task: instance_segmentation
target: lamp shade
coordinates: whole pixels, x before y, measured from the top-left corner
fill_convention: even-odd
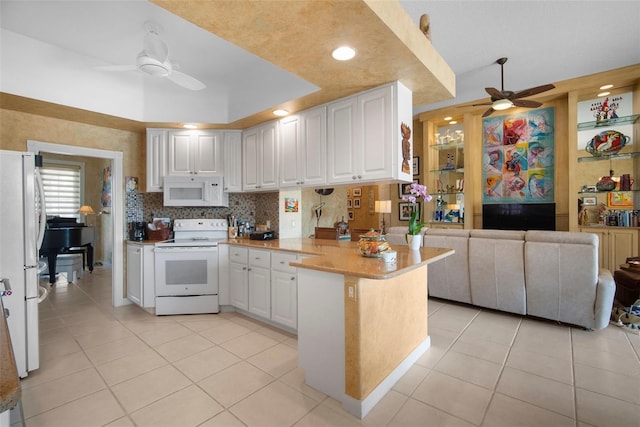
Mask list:
[[[381,200],[379,201],[375,201],[375,205],[374,208],[375,212],[382,213],[391,213],[391,201],[389,200]]]
[[[80,207],[77,212],[82,214],[86,216],[87,215],[91,215],[95,214],[95,211],[91,208],[93,207],[86,205],[84,205]]]
[[[492,107],[495,110],[499,111],[508,109],[514,106],[513,102],[508,99],[500,99],[493,102]]]

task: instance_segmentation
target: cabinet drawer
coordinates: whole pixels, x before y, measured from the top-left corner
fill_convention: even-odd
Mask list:
[[[271,269],[273,270],[295,274],[297,269],[289,265],[290,261],[295,261],[298,255],[289,253],[281,252],[272,252],[271,257]]]
[[[248,249],[240,247],[233,246],[229,246],[229,261],[234,262],[246,264],[248,261]]]
[[[249,251],[249,265],[257,267],[261,267],[269,269],[271,263],[270,252],[265,250],[251,249]]]

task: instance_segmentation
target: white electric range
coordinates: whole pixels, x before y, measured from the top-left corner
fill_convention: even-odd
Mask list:
[[[218,245],[220,241],[225,241],[227,237],[227,219],[175,219],[174,224],[174,239],[156,243],[155,251],[156,315],[212,313],[219,313],[218,284],[218,272],[219,268]]]

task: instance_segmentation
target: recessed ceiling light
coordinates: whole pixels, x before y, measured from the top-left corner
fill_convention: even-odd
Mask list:
[[[602,97],[610,95],[610,92],[608,91],[603,91],[605,92],[601,92],[597,94],[598,97]]]
[[[613,88],[614,85],[612,84],[606,84],[608,85],[604,85],[599,88],[601,90],[605,90]]]
[[[337,48],[332,51],[332,57],[337,60],[342,61],[346,61],[351,59],[355,56],[356,52],[355,49],[352,48],[348,46],[342,46]]]
[[[277,109],[273,111],[273,114],[277,116],[285,116],[289,114],[290,113],[286,110],[282,109]]]
[[[457,121],[453,120],[448,123],[451,125],[453,125],[458,123]]]
[[[192,124],[185,124],[184,123],[183,128],[190,129],[197,129],[197,126]]]
[[[444,117],[445,122],[446,121],[448,121],[452,120],[452,117],[451,116],[446,116],[448,117]]]

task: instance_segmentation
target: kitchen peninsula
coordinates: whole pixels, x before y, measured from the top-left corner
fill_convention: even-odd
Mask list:
[[[229,240],[229,244],[272,250],[293,251],[307,256],[290,263],[297,271],[298,346],[299,366],[305,369],[306,383],[340,401],[346,410],[362,419],[430,346],[427,321],[427,265],[453,254],[453,249],[424,247],[417,251],[411,251],[405,246],[394,248],[397,252],[397,263],[386,263],[381,259],[364,257],[359,254],[356,243],[317,239],[283,239],[274,241]]]

